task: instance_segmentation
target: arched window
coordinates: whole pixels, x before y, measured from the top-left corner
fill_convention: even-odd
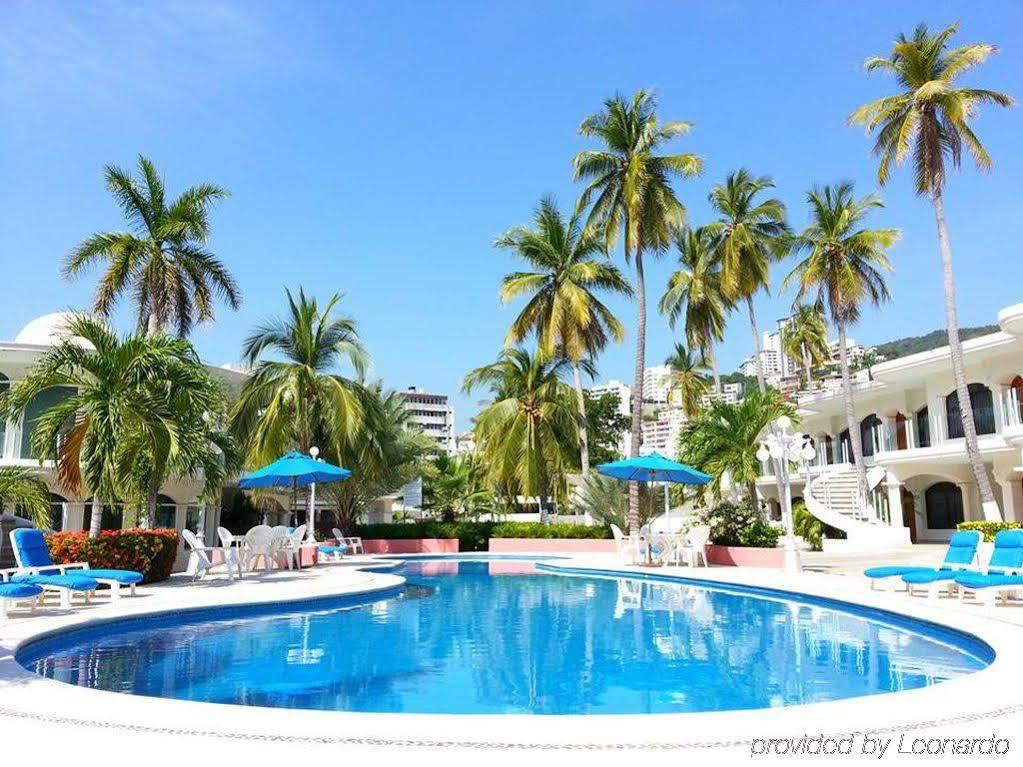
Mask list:
[[[992,391],[982,383],[970,383],[968,388],[977,434],[981,435],[995,433],[995,423]],[[953,391],[946,398],[946,413],[948,424],[948,435],[950,439],[962,438],[964,434],[957,391]]]
[[[176,529],[176,504],[174,500],[160,493],[157,497],[157,503],[155,515],[153,522],[154,528],[163,528]]]
[[[124,507],[120,504],[108,504],[101,507],[101,530],[118,530],[123,528],[123,515]],[[85,516],[85,529],[89,529],[91,522],[93,505],[90,501],[87,508],[87,512]]]
[[[839,434],[840,454],[840,460],[843,462],[853,463],[853,453],[851,440],[849,430],[845,429]]]
[[[55,493],[49,493],[50,506],[49,515],[49,526],[51,530],[60,531],[63,529],[64,521],[64,505],[67,499]]]
[[[49,388],[40,392],[29,402],[24,414],[20,452],[20,458],[27,459],[38,457],[33,454],[31,446],[31,441],[39,418],[47,411],[65,400],[74,394],[76,390],[72,387],[63,387],[59,386]]]
[[[916,430],[918,447],[929,447],[931,443],[929,425],[929,408],[926,406],[916,412]]]
[[[864,457],[869,457],[874,454],[875,444],[874,434],[876,428],[880,426],[881,422],[879,418],[876,414],[870,414],[860,422],[860,432],[862,448]]]
[[[823,445],[825,462],[830,465],[835,463],[834,448],[834,439],[829,435],[823,435],[821,438],[821,444]]]
[[[939,482],[930,486],[925,492],[925,503],[928,528],[934,530],[955,529],[957,525],[964,520],[962,493],[958,486],[950,482]]]

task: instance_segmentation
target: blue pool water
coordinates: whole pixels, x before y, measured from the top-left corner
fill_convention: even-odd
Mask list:
[[[463,562],[439,559],[406,563],[407,586],[368,603],[351,598],[319,600],[295,606],[234,608],[120,622],[40,640],[18,653],[18,661],[40,675],[78,685],[141,695],[260,706],[374,712],[579,714],[660,713],[762,708],[825,701],[922,687],[977,671],[994,659],[991,649],[977,638],[930,624],[823,600],[686,583],[547,573],[540,564],[506,560]]]

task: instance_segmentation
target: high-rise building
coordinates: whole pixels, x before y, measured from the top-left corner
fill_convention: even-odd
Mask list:
[[[671,367],[667,365],[659,365],[646,368],[644,372],[643,391],[643,399],[645,403],[658,404],[667,403],[670,384]]]
[[[400,393],[404,407],[409,416],[409,425],[422,431],[435,439],[438,451],[453,454],[456,448],[455,437],[454,408],[450,405],[448,395],[426,393],[417,387],[413,386]]]

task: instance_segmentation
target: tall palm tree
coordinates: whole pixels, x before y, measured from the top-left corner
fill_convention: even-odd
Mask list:
[[[210,234],[209,211],[213,203],[227,196],[227,191],[215,185],[201,184],[190,187],[168,204],[163,181],[150,160],[141,154],[138,159],[139,175],[133,178],[128,171],[112,166],[105,167],[106,187],[121,208],[131,230],[97,233],[82,242],[65,259],[63,270],[65,277],[74,278],[96,262],[105,262],[107,266],[95,293],[93,311],[107,318],[121,296],[129,292],[136,303],[138,327],[154,335],[173,327],[180,337],[187,336],[195,324],[214,318],[214,297],[219,296],[234,310],[240,305],[240,291],[224,264],[206,248]]]
[[[702,358],[694,354],[692,348],[686,348],[682,343],[676,343],[673,352],[664,360],[670,371],[668,376],[669,398],[673,395],[677,396],[683,415],[689,419],[698,412],[703,398],[710,389],[706,376],[706,367]]]
[[[39,528],[47,527],[50,523],[49,515],[50,505],[49,495],[47,487],[30,469],[23,467],[0,467],[0,515],[8,504],[15,508],[19,514],[30,520]]]
[[[603,258],[603,241],[595,229],[583,230],[576,215],[566,222],[552,198],[543,198],[536,210],[533,227],[515,227],[497,239],[495,246],[513,251],[536,271],[508,273],[502,281],[499,297],[505,303],[525,293],[531,297],[509,329],[505,343],[510,346],[519,344],[529,335],[535,333],[540,353],[551,357],[560,352],[571,362],[578,405],[581,468],[584,476],[590,472],[585,403],[580,366],[584,358],[594,359],[611,339],[619,343],[624,337],[624,327],[614,314],[596,295],[596,290],[631,296],[632,288],[616,266]]]
[[[753,340],[753,350],[759,390],[764,392],[766,385],[761,356],[760,336],[753,303],[756,294],[770,287],[769,265],[784,256],[788,250],[790,240],[784,204],[778,198],[758,199],[763,192],[775,186],[770,176],[753,177],[745,168],[728,175],[724,184],[717,185],[710,191],[709,200],[719,219],[707,227],[717,237],[716,250],[720,263],[724,290],[733,302],[746,302]]]
[[[829,358],[829,349],[827,341],[827,327],[823,312],[816,306],[803,304],[798,306],[782,330],[782,341],[785,353],[790,357],[801,359],[805,373],[807,390],[813,389],[812,370],[814,366],[823,364]]]
[[[884,205],[878,196],[869,195],[856,200],[851,182],[844,182],[837,185],[811,189],[807,196],[810,209],[811,223],[793,242],[797,252],[806,255],[783,281],[783,289],[793,283],[798,287],[796,302],[812,296],[817,307],[827,311],[838,332],[839,355],[846,414],[861,501],[869,504],[869,491],[863,457],[859,426],[856,419],[847,352],[847,328],[858,320],[862,305],[867,302],[877,305],[891,298],[883,273],[892,271],[887,252],[899,239],[900,233],[897,229],[862,229],[863,219],[872,211]]]
[[[489,388],[493,400],[476,416],[474,427],[478,449],[496,486],[519,495],[544,499],[561,494],[569,453],[577,448],[578,434],[574,391],[561,379],[570,364],[564,356],[549,358],[540,353],[532,354],[521,348],[504,349],[496,361],[471,371],[463,381],[463,391],[468,393],[480,387]]]
[[[231,411],[231,430],[239,442],[248,465],[262,465],[292,448],[305,453],[314,445],[337,456],[357,437],[363,414],[359,381],[341,374],[342,366],[347,362],[361,380],[368,360],[352,317],[334,315],[342,294],[334,294],[323,306],[300,290],[297,298],[287,290],[289,315],[258,326],[243,344],[243,361],[253,369]]]
[[[680,440],[680,450],[686,461],[712,476],[712,489],[720,494],[723,479],[728,476],[733,486],[745,488],[753,511],[757,509],[755,481],[762,472],[756,455],[763,434],[781,415],[794,416],[794,409],[783,400],[777,390],[750,393],[737,403],[715,402],[684,427]]]
[[[600,226],[609,250],[622,232],[625,260],[635,265],[637,302],[636,356],[632,398],[630,456],[638,456],[642,435],[642,398],[645,363],[646,322],[646,296],[643,258],[647,252],[658,254],[664,251],[684,221],[685,209],[672,188],[672,181],[699,175],[704,165],[698,155],[687,153],[663,155],[657,153],[667,143],[689,131],[692,124],[681,121],[659,122],[656,112],[656,102],[652,94],[639,89],[629,101],[618,95],[605,101],[603,109],[585,119],[579,129],[583,136],[595,138],[603,143],[603,149],[580,151],[573,160],[576,179],[589,182],[578,202],[578,211],[592,205],[586,224]],[[629,513],[633,524],[639,518],[639,483],[632,482],[629,494]]]
[[[486,483],[485,468],[475,456],[469,455],[452,456],[441,453],[428,465],[424,480],[424,493],[428,508],[439,513],[443,521],[452,522],[458,519],[475,519],[484,513],[494,511],[494,493]]]
[[[991,511],[985,517],[1000,519],[988,474],[984,468],[978,448],[975,421],[966,378],[957,314],[951,252],[943,203],[947,164],[959,168],[964,144],[980,171],[992,168],[991,157],[969,124],[981,105],[992,104],[1008,108],[1016,102],[1007,94],[992,90],[957,86],[957,80],[970,69],[983,63],[998,50],[996,46],[982,43],[949,48],[949,42],[958,29],[958,22],[933,35],[923,23],[916,28],[911,38],[900,33],[889,56],[872,56],[863,63],[867,72],[879,71],[895,77],[899,92],[864,105],[851,114],[850,123],[865,125],[868,132],[878,134],[872,152],[879,157],[878,178],[882,185],[888,181],[892,167],[912,156],[917,195],[930,197],[935,215],[943,274],[946,324],[952,367],[961,414],[968,458],[985,507]]]
[[[705,227],[695,229],[685,227],[675,240],[679,256],[679,269],[670,276],[667,288],[659,303],[660,312],[668,315],[670,325],[674,328],[680,316],[684,318],[684,333],[689,347],[699,349],[702,357],[709,362],[712,373],[714,394],[720,396],[721,386],[714,343],[722,341],[728,312],[732,309],[731,301],[724,290],[720,265],[713,248],[714,237],[712,231]]]

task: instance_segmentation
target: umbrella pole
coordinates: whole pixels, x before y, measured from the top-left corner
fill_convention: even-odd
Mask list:
[[[308,519],[307,540],[311,541],[315,541],[315,500],[316,484],[314,481],[310,486],[309,508]]]

